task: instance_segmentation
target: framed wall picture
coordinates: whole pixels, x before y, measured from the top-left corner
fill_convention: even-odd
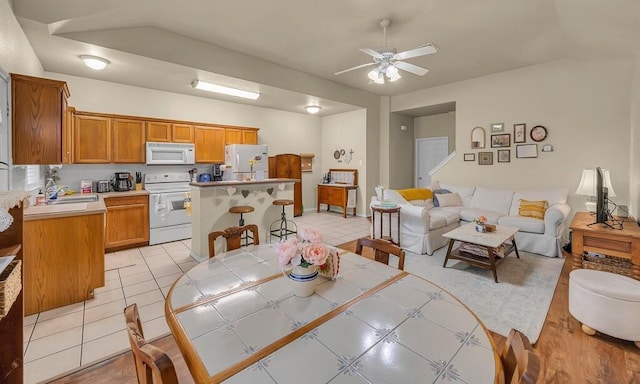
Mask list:
[[[514,143],[522,143],[526,142],[526,124],[522,123],[523,124],[514,124]]]
[[[475,153],[465,153],[464,156],[464,161],[475,161]]]
[[[537,144],[522,144],[516,146],[516,158],[537,158],[538,156]]]
[[[546,128],[544,126],[538,125],[539,126],[534,126],[530,131],[530,136],[532,140],[536,142],[540,142],[546,139],[548,133]]]
[[[506,163],[510,162],[510,150],[508,149],[497,150],[497,161],[500,163]]]
[[[478,155],[478,164],[481,165],[492,165],[493,163],[493,152],[479,152]]]
[[[503,132],[504,130],[504,123],[492,123],[491,126],[491,132]]]
[[[494,134],[496,135],[491,135],[491,147],[493,148],[510,147],[511,143],[511,135],[509,134]]]

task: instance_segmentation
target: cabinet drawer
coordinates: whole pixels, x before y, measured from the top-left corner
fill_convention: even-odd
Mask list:
[[[109,207],[112,206],[129,205],[144,204],[148,204],[148,198],[147,194],[142,196],[134,196],[112,197],[108,197],[104,199],[105,206]]]

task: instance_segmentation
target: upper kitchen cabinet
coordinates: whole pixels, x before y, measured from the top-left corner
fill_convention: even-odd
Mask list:
[[[195,158],[197,163],[223,163],[225,160],[225,129],[223,128],[208,126],[194,126],[195,140]]]
[[[12,132],[13,164],[57,164],[62,163],[64,159],[69,161],[70,156],[63,156],[63,135],[66,116],[67,100],[70,95],[65,82],[16,74],[11,74],[12,104]]]
[[[257,129],[239,128],[225,128],[225,144],[258,144],[257,135]]]
[[[194,143],[194,126],[190,124],[173,123],[160,121],[148,121],[146,131],[146,140],[152,142],[165,142],[188,143]]]
[[[112,119],[112,125],[113,143],[112,162],[117,163],[145,163],[145,122],[141,120],[117,119]]]
[[[107,163],[111,162],[111,154],[112,150],[111,139],[111,118],[99,116],[86,115],[77,112],[74,116],[73,138],[74,154],[74,163]]]

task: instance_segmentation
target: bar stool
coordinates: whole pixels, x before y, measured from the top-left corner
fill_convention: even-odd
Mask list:
[[[255,207],[249,206],[231,206],[227,212],[235,214],[240,214],[239,227],[244,227],[245,223],[243,216],[243,214],[253,212]],[[253,237],[244,232],[244,234],[240,240],[244,240],[244,246],[248,245],[253,244]],[[249,239],[251,239],[251,243],[249,243]]]
[[[270,227],[270,235],[273,237],[278,237],[281,241],[284,237],[285,241],[289,235],[297,234],[297,227],[296,223],[292,221],[287,219],[285,211],[285,206],[291,205],[295,204],[293,200],[285,199],[278,200],[274,200],[272,204],[276,206],[282,206],[281,219],[273,222]]]

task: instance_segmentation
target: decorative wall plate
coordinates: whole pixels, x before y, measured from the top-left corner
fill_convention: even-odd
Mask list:
[[[334,151],[334,157],[335,159],[339,159],[340,157],[340,152],[341,151],[338,150]]]
[[[540,125],[539,125],[533,127],[530,132],[530,136],[532,140],[536,142],[540,142],[547,138],[547,131],[545,127]]]

